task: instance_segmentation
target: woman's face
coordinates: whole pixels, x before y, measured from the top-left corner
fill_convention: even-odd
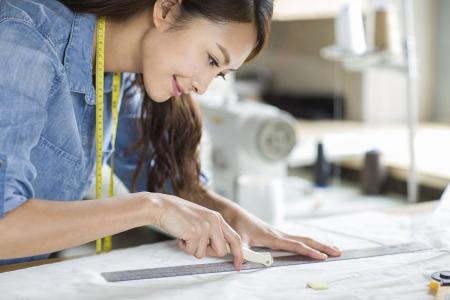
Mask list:
[[[178,30],[168,30],[173,22],[173,17],[170,12],[164,19],[156,7],[153,13],[154,27],[146,32],[142,40],[142,64],[145,90],[154,101],[161,102],[168,100],[173,96],[195,92],[200,94],[204,93],[212,80],[216,77],[225,75],[241,66],[254,48],[256,41],[256,32],[255,25],[250,23],[236,23],[218,24],[202,18],[195,19]]]

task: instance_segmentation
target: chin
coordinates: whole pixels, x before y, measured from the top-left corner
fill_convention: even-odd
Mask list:
[[[160,103],[165,102],[171,99],[172,96],[167,96],[169,97],[165,96],[155,96],[149,95],[151,99],[155,102],[156,102]]]
[[[154,91],[154,89],[150,89],[146,87],[147,88],[145,88],[148,95],[154,102],[158,102],[159,103],[164,102],[168,100],[172,97],[172,95],[165,93],[154,93],[150,91]]]

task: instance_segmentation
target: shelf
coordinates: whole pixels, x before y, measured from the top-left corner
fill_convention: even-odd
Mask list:
[[[318,1],[302,0],[275,0],[274,13],[273,21],[283,21],[306,20],[319,19],[334,18],[338,13],[343,5],[348,4],[359,4],[363,9],[367,6],[366,1],[360,0],[322,0]]]
[[[335,46],[329,46],[321,49],[320,53],[321,57],[329,61],[338,62],[343,63],[344,67],[348,70],[355,71],[363,71],[370,67],[387,68],[395,70],[402,72],[407,72],[407,66],[402,57],[392,55],[386,52],[369,52],[362,54],[356,54],[344,51]]]
[[[407,126],[403,124],[389,124],[379,125],[348,121],[303,121],[298,121],[298,143],[292,152],[288,160],[289,167],[295,168],[313,164],[316,156],[316,146],[318,141],[322,141],[329,161],[340,164],[353,169],[360,169],[362,165],[362,160],[366,151],[377,149],[383,154],[383,161],[393,178],[404,180],[408,178],[409,163]],[[419,183],[431,188],[442,189],[446,187],[450,181],[450,164],[447,159],[450,146],[450,125],[434,123],[421,123],[416,133],[416,156],[417,174]]]

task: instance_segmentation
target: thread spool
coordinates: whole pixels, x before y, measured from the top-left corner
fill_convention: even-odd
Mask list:
[[[388,14],[387,10],[382,9],[378,9],[380,10],[375,11],[375,46],[376,50],[382,51],[386,51],[389,50],[390,45],[389,34],[389,25]]]
[[[372,150],[365,153],[364,162],[363,168],[361,174],[361,186],[363,194],[368,195],[378,195],[382,193],[385,185],[386,179],[386,169],[382,162],[381,153],[376,150]]]
[[[344,5],[335,21],[335,43],[337,47],[340,51],[347,52],[353,54],[364,54],[367,50],[367,46],[366,42],[364,22],[363,18],[362,9],[357,5],[351,4],[353,5]]]
[[[397,12],[394,6],[385,4],[386,5],[380,5],[375,8],[374,17],[374,46],[375,50],[380,51],[388,52],[392,54],[401,54],[401,45],[399,28],[399,24]]]

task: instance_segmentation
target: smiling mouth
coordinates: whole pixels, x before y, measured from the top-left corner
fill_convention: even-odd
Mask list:
[[[182,88],[179,85],[176,79],[175,75],[173,75],[172,80],[172,86],[173,92],[175,96],[180,96],[183,92]]]

